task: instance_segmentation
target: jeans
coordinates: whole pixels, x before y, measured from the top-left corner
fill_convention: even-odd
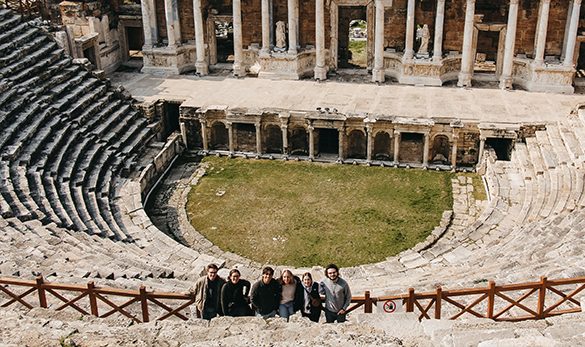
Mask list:
[[[211,308],[205,307],[202,313],[202,319],[209,320],[216,317],[217,315],[217,311],[215,308]]]
[[[328,323],[332,323],[337,320],[338,323],[342,323],[346,321],[346,314],[339,315],[336,313],[332,312],[328,310],[325,310],[325,315],[327,324]]]
[[[295,304],[291,301],[292,302],[289,302],[282,304],[279,305],[279,316],[282,318],[286,318],[288,321],[289,316],[293,315],[294,313],[294,309],[293,304]]]
[[[270,318],[272,318],[276,316],[276,311],[274,310],[266,314],[261,314],[260,312],[256,311],[256,317],[260,317],[265,319]]]

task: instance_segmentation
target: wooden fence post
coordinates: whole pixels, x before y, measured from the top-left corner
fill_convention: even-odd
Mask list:
[[[141,285],[139,289],[140,294],[141,306],[142,312],[143,322],[149,322],[148,300],[148,299],[145,285]]]
[[[488,297],[487,314],[487,318],[489,319],[493,319],[494,315],[495,295],[495,289],[496,285],[495,281],[491,280],[488,283]]]
[[[90,304],[91,314],[97,317],[99,317],[97,302],[96,296],[94,291],[95,289],[95,285],[93,281],[89,281],[87,286],[88,288],[88,294],[90,302]]]
[[[365,291],[365,295],[364,310],[365,313],[372,313],[373,309],[372,300],[370,295],[370,291]]]
[[[547,277],[545,276],[541,276],[539,292],[538,299],[537,316],[536,318],[540,319],[544,318],[544,312],[546,295],[547,283]]]
[[[406,312],[414,312],[415,291],[414,289],[415,288],[409,288],[408,293],[407,308]]]
[[[442,287],[440,286],[438,286],[436,290],[436,294],[435,311],[435,319],[441,319],[442,299]]]
[[[45,289],[43,288],[44,280],[42,276],[37,276],[36,279],[37,288],[39,299],[39,303],[41,308],[47,308],[47,302]]]

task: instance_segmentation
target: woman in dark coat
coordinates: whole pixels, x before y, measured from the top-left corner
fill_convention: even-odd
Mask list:
[[[238,269],[232,269],[229,274],[228,280],[222,288],[220,301],[223,312],[225,316],[231,316],[235,317],[242,316],[248,316],[252,315],[251,309],[249,305],[249,293],[251,286],[250,282],[240,278],[241,275]]]
[[[322,308],[321,303],[319,292],[319,285],[317,282],[313,282],[311,273],[307,272],[302,275],[302,288],[303,298],[301,312],[303,317],[307,317],[314,322],[318,322],[320,317]]]

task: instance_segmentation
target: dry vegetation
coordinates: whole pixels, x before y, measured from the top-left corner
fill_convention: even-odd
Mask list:
[[[191,190],[187,208],[189,218],[196,229],[221,248],[261,262],[303,266],[321,265],[331,261],[346,266],[380,261],[414,245],[425,238],[439,222],[442,212],[452,208],[451,174],[443,172],[296,162],[264,161],[208,157],[203,160],[209,165],[209,169],[198,185]]]

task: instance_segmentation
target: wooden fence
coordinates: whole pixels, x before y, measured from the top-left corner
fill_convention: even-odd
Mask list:
[[[446,290],[439,287],[433,292],[416,293],[412,287],[406,294],[377,297],[372,297],[367,290],[364,296],[354,296],[348,312],[352,312],[362,307],[364,313],[372,313],[376,304],[384,305],[391,302],[395,305],[403,305],[404,311],[417,313],[420,319],[456,319],[466,315],[498,321],[515,321],[544,318],[562,314],[580,312],[581,308],[576,296],[585,289],[585,277],[552,280],[542,277],[539,282],[499,285],[490,280],[487,287]],[[0,278],[0,297],[7,297],[5,302],[0,301],[0,308],[19,304],[29,309],[36,306],[58,310],[73,309],[82,314],[105,318],[114,314],[120,314],[138,323],[151,321],[154,315],[156,321],[171,318],[187,320],[189,315],[193,316],[195,297],[187,294],[147,291],[143,285],[137,290],[129,290],[95,286],[94,282],[89,282],[86,286],[45,282],[41,276],[34,281],[6,278]]]

